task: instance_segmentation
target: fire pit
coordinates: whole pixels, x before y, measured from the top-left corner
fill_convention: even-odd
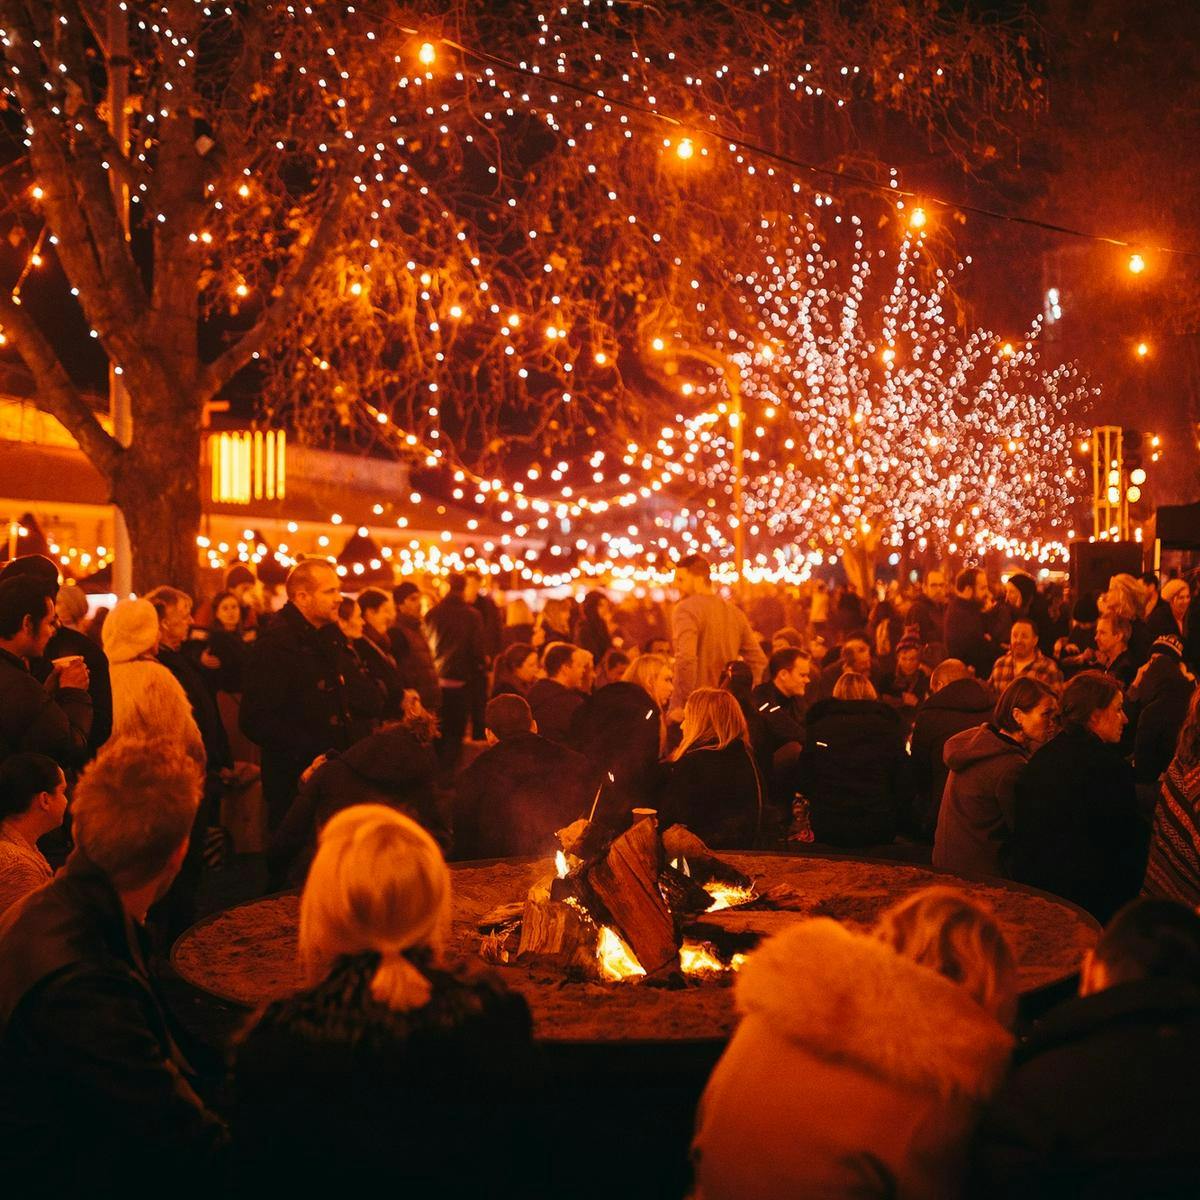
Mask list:
[[[581,913],[578,930],[553,909],[581,890],[586,896],[597,864],[564,848],[562,859],[508,860],[453,865],[453,927],[449,952],[458,957],[488,956],[509,985],[528,999],[539,1039],[553,1043],[718,1042],[728,1036],[736,1023],[732,987],[738,957],[762,938],[808,916],[829,916],[859,928],[869,926],[886,907],[913,891],[938,883],[960,886],[991,906],[1016,956],[1022,991],[1029,992],[1069,977],[1097,936],[1097,924],[1079,909],[1055,897],[1000,880],[971,880],[890,862],[771,853],[721,853],[720,866],[751,884],[750,890],[703,877],[713,864],[672,855],[670,830],[665,837],[666,865],[705,894],[710,902],[700,911],[672,913],[671,951],[660,941],[661,962],[644,947],[666,929],[634,904],[646,919],[632,936],[625,912],[617,922],[611,910]],[[215,915],[183,934],[172,952],[174,967],[185,980],[221,998],[250,1008],[296,988],[300,982],[296,959],[297,896],[274,896]],[[623,962],[605,928],[622,942],[632,961]],[[570,877],[583,863],[593,863],[585,879]],[[543,909],[526,930],[526,909]],[[637,854],[625,864],[636,875]],[[702,903],[692,890],[691,910]]]

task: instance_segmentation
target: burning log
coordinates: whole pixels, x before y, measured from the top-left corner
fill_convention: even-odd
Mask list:
[[[566,970],[575,969],[587,974],[596,974],[598,931],[594,923],[580,909],[569,903],[531,896],[525,905],[517,954],[518,960],[534,957]]]

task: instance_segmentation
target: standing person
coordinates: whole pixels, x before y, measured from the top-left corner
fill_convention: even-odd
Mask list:
[[[242,691],[242,677],[249,644],[254,640],[254,632],[242,626],[241,608],[233,592],[223,591],[214,596],[211,604],[213,617],[199,661],[211,689],[218,694],[222,692],[239,698]]]
[[[937,886],[918,892],[885,912],[872,932],[854,932],[828,917],[806,920],[769,939],[749,955],[734,983],[740,1023],[709,1080],[699,1106],[692,1150],[696,1200],[798,1200],[802,1198],[949,1198],[961,1195],[970,1141],[984,1104],[1002,1082],[1014,1041],[1005,1027],[1016,1008],[1013,957],[993,916],[960,892]]]
[[[486,678],[486,653],[483,621],[479,612],[467,598],[468,580],[464,574],[452,573],[447,577],[448,591],[444,598],[431,609],[425,621],[430,633],[442,699],[440,735],[438,741],[438,755],[444,771],[451,776],[456,772],[461,755],[463,741],[468,729],[474,692]]]
[[[591,655],[577,646],[562,642],[549,645],[543,658],[544,677],[537,680],[531,687],[527,698],[539,730],[543,736],[565,745],[570,743],[573,718],[587,698],[587,682],[592,666]]]
[[[286,583],[287,601],[255,643],[248,660],[240,720],[242,732],[261,747],[263,790],[272,829],[279,824],[296,794],[301,773],[323,753],[347,749],[352,742],[352,716],[347,690],[347,670],[352,670],[336,637],[336,614],[342,597],[337,570],[323,560],[305,560],[292,569]]]
[[[226,570],[223,582],[223,589],[232,593],[236,598],[241,609],[241,627],[249,630],[258,628],[261,611],[260,597],[258,591],[258,581],[252,569],[244,563],[239,562],[233,564]]]
[[[852,633],[845,640],[838,655],[822,667],[814,690],[816,699],[828,699],[832,697],[836,684],[844,673],[851,672],[868,678],[875,687],[880,681],[878,667],[872,652],[870,641],[864,633]]]
[[[52,868],[37,846],[38,839],[61,827],[67,808],[67,781],[62,769],[52,759],[40,754],[24,752],[10,756],[0,764],[0,918],[15,903],[51,879]]]
[[[1018,677],[1027,676],[1036,679],[1056,694],[1061,691],[1063,683],[1062,675],[1056,663],[1039,649],[1037,630],[1032,619],[1019,615],[1010,626],[1010,651],[997,659],[988,682],[995,696],[1001,695],[1012,681]]]
[[[357,600],[364,624],[362,639],[356,648],[368,673],[383,689],[385,696],[383,715],[385,719],[398,719],[403,713],[404,680],[399,663],[394,654],[390,633],[396,621],[397,613],[392,595],[380,588],[368,587],[358,594]]]
[[[404,688],[416,690],[426,711],[437,713],[441,706],[441,693],[438,681],[438,675],[427,633],[422,621],[422,595],[417,585],[405,580],[392,590],[396,611],[395,625],[389,635],[395,659],[400,667]]]
[[[750,667],[753,684],[760,680],[767,665],[767,660],[742,611],[713,593],[710,563],[698,554],[681,559],[675,570],[675,586],[681,597],[672,614],[672,635],[675,659],[675,692],[672,704],[673,712],[680,717],[688,696],[698,687],[717,688],[726,663],[741,657]]]
[[[683,716],[682,739],[674,754],[659,806],[663,828],[681,822],[707,844],[716,849],[751,848],[757,844],[762,825],[763,794],[750,743],[749,731],[740,707],[730,692],[712,688],[697,688],[689,695]]]
[[[1007,848],[1012,834],[1015,785],[1032,752],[1051,738],[1058,703],[1052,690],[1032,676],[1022,676],[1010,683],[1000,698],[990,722],[951,736],[945,746],[945,760],[949,773],[938,816],[932,859],[935,868],[952,872],[1004,877],[1008,874]]]
[[[1194,909],[1200,908],[1200,688],[1193,693],[1173,758],[1163,778],[1159,800],[1155,812],[1150,851],[1142,891],[1144,895],[1178,901]]]
[[[40,683],[47,683],[55,670],[54,664],[59,660],[80,657],[87,670],[86,689],[92,703],[92,716],[87,745],[89,758],[107,741],[112,729],[112,700],[108,661],[101,647],[99,637],[87,635],[74,625],[63,622],[58,602],[59,593],[68,590],[75,613],[82,593],[77,587],[70,589],[60,588],[58,566],[48,558],[39,554],[30,554],[13,559],[0,572],[0,582],[17,577],[31,578],[41,584],[54,605],[58,623],[39,655],[29,659],[29,670]]]
[[[1150,658],[1139,672],[1127,695],[1126,712],[1133,727],[1133,762],[1139,790],[1150,789],[1153,799],[1157,799],[1159,781],[1175,755],[1177,742],[1196,686],[1196,680],[1183,661],[1183,644],[1178,637],[1167,635],[1156,639],[1152,645]]]
[[[117,737],[88,765],[76,786],[72,804],[73,830],[77,846],[63,871],[0,918],[0,1160],[10,1181],[36,1179],[55,1194],[115,1195],[129,1190],[130,1169],[148,1173],[146,1178],[178,1178],[203,1187],[204,1173],[225,1141],[224,1128],[194,1091],[192,1070],[179,1049],[171,1020],[149,970],[143,924],[148,908],[166,892],[183,861],[200,796],[201,774],[191,758],[173,743]]]
[[[1132,685],[1140,665],[1129,647],[1134,624],[1122,616],[1106,613],[1097,620],[1095,633],[1096,649],[1093,657],[1097,668],[1115,679],[1124,691]]]
[[[955,593],[949,600],[945,617],[944,640],[948,656],[959,659],[971,667],[978,678],[987,679],[990,675],[999,651],[985,616],[989,611],[992,599],[985,572],[977,567],[967,567],[960,572],[955,581]]]
[[[941,643],[944,637],[947,585],[945,571],[934,569],[927,572],[921,594],[913,601],[906,618],[906,624],[917,627],[919,640],[923,646]]]
[[[1177,578],[1169,580],[1163,587],[1159,599],[1147,618],[1148,631],[1153,637],[1174,636],[1182,639],[1185,635],[1187,613],[1192,597],[1188,583],[1184,579]]]
[[[1092,670],[1074,677],[1061,694],[1060,732],[1034,754],[1016,782],[1012,845],[1012,877],[1070,900],[1104,922],[1139,891],[1145,871],[1149,828],[1139,813],[1132,769],[1117,749],[1126,722],[1121,688],[1114,678]]]
[[[902,718],[907,729],[911,729],[918,707],[928,694],[930,675],[921,662],[921,644],[914,638],[902,638],[895,647],[895,669],[885,677],[881,693],[883,700],[896,707]]]
[[[944,759],[944,747],[951,736],[964,730],[974,728],[983,723],[993,711],[995,701],[987,687],[973,676],[966,665],[957,659],[946,659],[935,668],[930,678],[930,693],[917,711],[910,741],[914,802],[913,814],[915,831],[923,840],[932,840],[948,772]]]
[[[613,644],[612,627],[612,607],[610,601],[601,591],[592,590],[585,595],[582,605],[582,615],[577,632],[577,643],[592,654],[594,663],[600,664]]]
[[[979,1137],[980,1174],[972,1194],[992,1200],[1058,1200],[1063,1197],[1183,1199],[1200,1195],[1200,1093],[1195,1084],[1195,1067],[1200,1058],[1200,917],[1182,905],[1162,900],[1139,900],[1122,908],[1084,959],[1078,997],[1059,1005],[1038,1021],[1017,1054],[1012,1071],[991,1104]]]
[[[835,846],[860,847],[892,842],[910,801],[911,784],[902,725],[894,709],[880,702],[869,678],[847,671],[837,683],[833,697],[816,703],[807,713],[804,751],[801,760],[801,788],[810,800],[810,817],[815,839]]]
[[[508,646],[496,660],[490,699],[505,694],[513,694],[526,698],[541,672],[537,651],[529,644],[515,643]]]
[[[533,614],[527,602],[523,597],[517,596],[508,600],[505,610],[505,623],[502,635],[502,642],[505,647],[514,644],[532,644],[535,625]]]
[[[39,683],[30,671],[30,661],[42,657],[55,629],[54,604],[42,584],[33,578],[17,577],[0,581],[0,760],[21,750],[46,754],[66,769],[73,769],[87,760],[93,711],[87,668],[81,657],[54,663],[45,683]]]
[[[490,594],[482,591],[484,577],[478,569],[473,567],[465,570],[466,586],[464,598],[479,614],[481,619],[484,660],[484,672],[469,685],[470,699],[470,728],[473,741],[485,741],[485,709],[488,699],[488,683],[496,658],[503,648],[503,615],[500,606],[495,602]]]
[[[484,968],[457,965],[445,959],[451,914],[451,879],[436,843],[415,822],[388,807],[366,804],[340,811],[325,827],[300,900],[299,955],[305,985],[296,994],[269,1004],[236,1047],[233,1068],[237,1140],[244,1149],[248,1178],[257,1192],[344,1183],[347,1171],[369,1181],[382,1181],[413,1194],[510,1194],[508,1174],[487,1155],[462,1154],[462,1130],[485,1128],[507,1145],[519,1138],[526,1077],[532,1058],[530,1015],[525,1001]],[[526,1153],[518,1152],[516,1171],[526,1171]]]

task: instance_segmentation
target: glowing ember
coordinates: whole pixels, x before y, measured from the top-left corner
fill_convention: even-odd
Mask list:
[[[713,952],[711,947],[703,943],[685,941],[680,950],[681,967],[684,973],[693,974],[723,973],[728,967]]]
[[[646,975],[645,971],[622,938],[610,926],[601,926],[597,947],[597,959],[601,974],[607,980],[617,982]]]
[[[569,869],[567,860],[564,853],[560,848],[555,855],[555,865],[557,877],[561,879],[567,876]]]
[[[713,912],[745,904],[756,898],[753,888],[744,888],[729,886],[713,880],[703,885],[704,890],[714,898],[706,911]]]

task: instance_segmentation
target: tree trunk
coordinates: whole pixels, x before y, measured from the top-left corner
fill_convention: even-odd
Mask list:
[[[868,534],[857,533],[854,538],[843,551],[843,567],[850,583],[854,585],[860,594],[869,604],[871,600],[875,582],[876,557],[880,543],[879,536],[873,532]]]
[[[160,584],[168,584],[194,595],[197,578],[198,554],[196,543],[201,513],[200,478],[200,437],[193,413],[179,420],[140,421],[133,445],[126,451],[111,487],[112,499],[124,515],[129,533],[133,559],[133,587],[140,594]]]

